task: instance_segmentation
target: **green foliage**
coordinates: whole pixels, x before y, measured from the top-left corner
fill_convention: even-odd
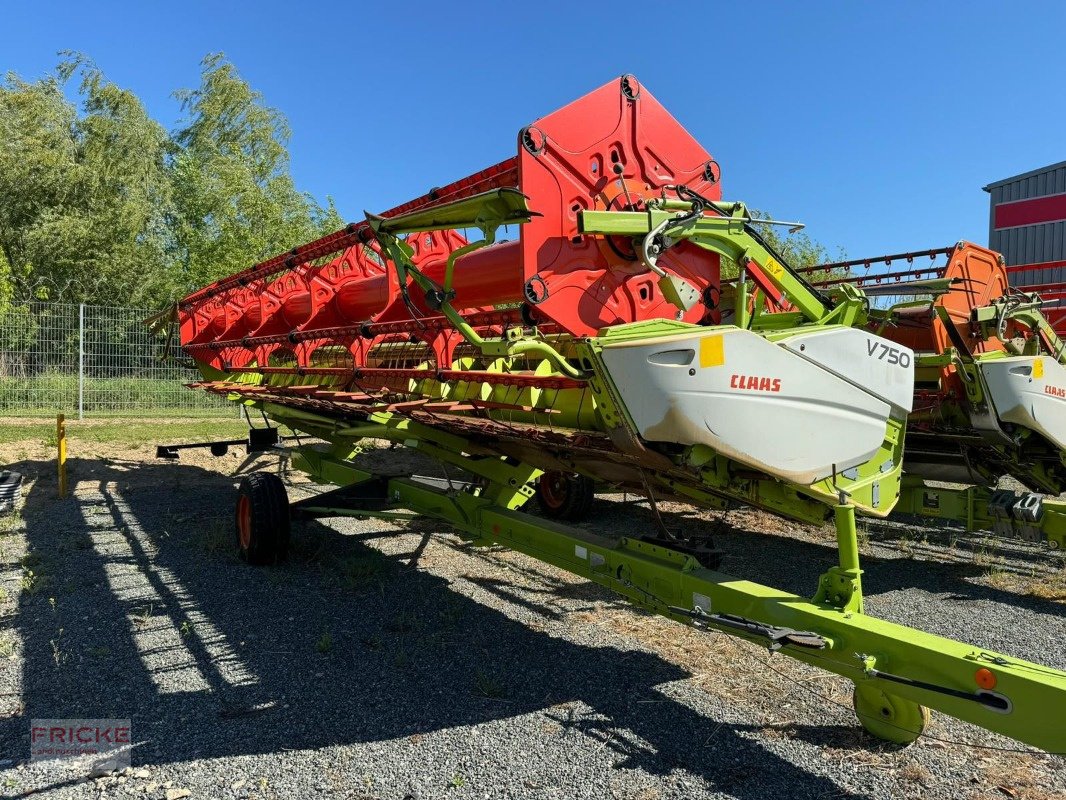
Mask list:
[[[192,393],[179,382],[149,377],[102,377],[86,376],[84,383],[84,411],[90,414],[117,408],[126,410],[161,411],[180,409],[200,409],[228,413],[233,406],[203,392]],[[37,412],[54,414],[57,409],[69,411],[76,410],[79,384],[77,375],[54,372],[36,373],[29,377],[7,376],[0,372],[0,412],[27,415]]]
[[[162,222],[169,192],[169,180],[164,160],[167,135],[161,126],[152,121],[135,95],[108,82],[91,62],[81,55],[69,54],[56,70],[58,75],[30,84],[10,74],[0,92],[0,247],[11,274],[14,298],[52,300],[67,297],[102,302],[120,297],[131,302],[148,301],[154,289],[151,278],[160,274],[165,263],[166,235]],[[74,76],[80,76],[77,92],[82,99],[81,115],[62,93]]]
[[[0,315],[5,314],[11,306],[14,295],[14,280],[11,269],[3,250],[0,248]]]
[[[796,268],[808,267],[830,262],[846,260],[846,254],[840,247],[833,253],[823,244],[812,239],[804,232],[789,233],[786,227],[774,225],[755,224],[755,230],[771,248],[779,254],[789,266]],[[722,278],[727,279],[735,278],[738,273],[737,265],[723,258],[722,267]],[[756,209],[749,209],[753,219],[773,219],[772,215]],[[813,272],[808,276],[812,281],[828,276],[828,272]]]
[[[135,94],[108,81],[92,61],[80,54],[64,53],[55,74],[31,83],[10,72],[0,87],[0,313],[32,300],[158,306],[202,284],[343,225],[331,201],[324,207],[296,189],[288,171],[288,126],[277,110],[269,109],[220,53],[203,60],[200,88],[176,93],[188,118],[172,135],[150,117]],[[66,99],[72,89],[78,103]]]
[[[204,59],[201,85],[196,89],[176,93],[190,120],[174,135],[172,156],[176,235],[183,247],[185,288],[195,288],[343,225],[331,202],[326,210],[296,188],[288,172],[288,124],[277,110],[262,105],[262,99],[218,53]]]
[[[18,354],[27,352],[36,344],[39,326],[37,321],[29,306],[12,304],[5,306],[0,303],[0,377],[21,373],[22,364],[10,363],[18,360]]]

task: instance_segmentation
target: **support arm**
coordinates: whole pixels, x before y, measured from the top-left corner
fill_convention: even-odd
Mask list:
[[[812,287],[797,273],[781,261],[747,223],[750,218],[743,203],[719,204],[733,210],[731,215],[705,214],[694,220],[683,220],[684,214],[661,209],[652,205],[645,211],[582,211],[579,216],[579,229],[583,234],[626,236],[642,238],[655,231],[668,240],[686,240],[734,261],[768,294],[786,299],[812,322],[825,323],[831,321],[853,324],[864,311],[861,293],[849,286],[844,289],[846,299],[835,305]],[[679,205],[671,200],[670,209]],[[670,226],[673,220],[677,221],[677,227]]]

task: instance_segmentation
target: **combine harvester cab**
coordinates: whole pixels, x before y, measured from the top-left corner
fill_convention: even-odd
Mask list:
[[[721,200],[719,165],[632,76],[624,76],[518,131],[516,156],[194,292],[178,304],[181,340],[205,378],[195,386],[256,408],[276,422],[328,442],[287,448],[291,462],[338,489],[290,506],[292,516],[353,515],[405,519],[411,511],[440,520],[476,543],[506,545],[595,581],[648,610],[695,626],[730,633],[853,679],[856,711],[864,727],[881,738],[908,743],[921,734],[929,706],[1044,748],[1066,750],[1066,674],[865,616],[855,523],[855,512],[885,517],[903,494],[904,439],[915,396],[916,342],[897,341],[870,313],[867,296],[850,282],[816,288],[761,239],[744,204]],[[708,539],[651,529],[610,539],[521,511],[536,494],[556,518],[572,518],[587,510],[594,481],[715,508],[746,504],[795,520],[836,523],[840,559],[824,573],[808,599],[717,573],[719,554]],[[268,564],[284,557],[290,532],[283,483],[260,472],[242,482],[235,525],[237,545],[246,561]],[[359,439],[388,439],[463,469],[463,482],[374,475],[350,460]],[[722,258],[739,266],[738,278],[721,280]]]

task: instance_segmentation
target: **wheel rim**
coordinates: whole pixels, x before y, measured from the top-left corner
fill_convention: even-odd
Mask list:
[[[251,503],[250,498],[246,495],[241,495],[238,500],[237,513],[237,529],[240,546],[243,550],[249,550],[251,541]]]
[[[568,490],[567,478],[562,472],[550,471],[542,474],[539,484],[540,493],[543,500],[547,506],[553,509],[561,508],[565,504]]]
[[[910,744],[922,734],[930,719],[928,709],[915,702],[885,692],[876,687],[857,684],[853,696],[853,706],[861,724],[870,733],[878,738],[901,745]]]

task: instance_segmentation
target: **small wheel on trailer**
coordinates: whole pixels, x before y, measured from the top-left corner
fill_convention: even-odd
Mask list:
[[[289,505],[285,486],[279,477],[269,473],[259,472],[246,475],[239,485],[235,519],[236,539],[240,557],[249,564],[258,565],[274,564],[286,558],[290,535],[290,518]]]
[[[882,740],[901,745],[911,744],[921,736],[930,721],[929,709],[915,702],[885,692],[875,686],[863,683],[856,683],[853,694],[853,706],[861,724],[870,734]]]
[[[590,513],[595,494],[595,482],[586,476],[558,471],[545,471],[537,481],[536,494],[539,507],[548,518],[578,521],[585,519]]]

